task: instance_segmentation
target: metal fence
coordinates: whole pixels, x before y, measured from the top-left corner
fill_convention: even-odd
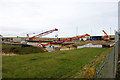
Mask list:
[[[96,78],[95,76],[96,80],[98,78],[116,78],[117,65],[118,61],[118,51],[119,47],[119,43],[118,40],[115,44],[115,45],[110,53],[105,59],[103,63],[101,65],[96,71]]]
[[[116,78],[116,73],[117,75],[116,71],[117,73],[118,59],[118,52],[120,56],[119,48],[120,44],[120,36],[119,38],[120,34],[120,13],[119,15],[120,11],[120,0],[118,3],[118,31],[115,32],[115,46],[111,52],[104,61],[100,67],[96,72],[96,79],[99,78]]]
[[[2,43],[1,45],[2,42],[2,38],[0,34],[0,80],[2,79]]]

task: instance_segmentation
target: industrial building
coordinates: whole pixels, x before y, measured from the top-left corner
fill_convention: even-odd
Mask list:
[[[90,36],[90,40],[103,40],[102,36]]]
[[[90,40],[104,40],[105,38],[105,36],[90,36]],[[111,40],[115,40],[115,35],[108,35],[108,38]]]

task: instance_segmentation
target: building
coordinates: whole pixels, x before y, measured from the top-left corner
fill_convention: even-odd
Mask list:
[[[102,36],[90,36],[90,40],[103,40]]]
[[[105,38],[105,36],[90,36],[90,40],[104,40]],[[115,40],[115,35],[108,35],[108,38],[111,40]]]

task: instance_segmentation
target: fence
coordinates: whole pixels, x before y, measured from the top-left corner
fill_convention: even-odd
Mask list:
[[[96,74],[96,79],[99,78],[116,78],[117,65],[118,61],[118,50],[119,46],[118,48],[119,45],[118,40],[115,44],[115,45],[110,53],[106,58],[99,68],[97,69]]]
[[[0,80],[2,79],[2,36],[0,34]]]

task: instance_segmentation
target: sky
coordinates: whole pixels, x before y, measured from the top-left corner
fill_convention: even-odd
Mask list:
[[[0,34],[4,36],[12,37],[19,36],[26,36],[26,34],[30,34],[30,36],[33,36],[32,32],[33,33],[37,33],[33,35],[35,35],[48,30],[51,30],[57,27],[58,31],[45,36],[46,37],[55,37],[56,34],[58,34],[58,37],[70,37],[78,35],[90,34],[91,36],[94,35],[103,35],[105,34],[101,31],[104,30],[109,34],[114,34],[114,31],[118,29],[118,0],[0,0]]]

